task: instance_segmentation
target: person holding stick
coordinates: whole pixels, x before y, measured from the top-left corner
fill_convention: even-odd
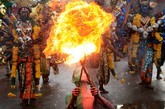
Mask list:
[[[90,78],[84,65],[84,62],[81,62],[82,67],[79,67],[76,69],[75,70],[72,77],[72,81],[76,86],[77,87],[72,90],[72,95],[68,95],[66,98],[67,109],[98,109],[103,108],[110,109],[114,109],[114,106],[109,101],[104,98],[99,94],[99,90],[95,87]],[[87,86],[90,85],[90,88]]]

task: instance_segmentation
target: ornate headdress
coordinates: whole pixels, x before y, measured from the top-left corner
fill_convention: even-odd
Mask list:
[[[139,3],[142,5],[149,5],[150,1],[151,0],[139,0]]]
[[[149,5],[150,1],[148,0],[139,0],[140,13],[144,16],[147,16],[149,13],[149,7],[150,9]]]

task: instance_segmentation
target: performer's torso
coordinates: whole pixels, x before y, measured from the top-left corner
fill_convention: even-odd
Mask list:
[[[19,57],[25,57],[25,58],[29,56],[32,56],[33,54],[32,43],[33,45],[32,41],[33,42],[31,37],[32,35],[32,25],[30,21],[31,20],[27,20],[24,22],[20,21],[22,20],[17,20],[19,21],[16,21],[16,31],[18,35],[18,40],[19,50],[19,54],[18,52]]]

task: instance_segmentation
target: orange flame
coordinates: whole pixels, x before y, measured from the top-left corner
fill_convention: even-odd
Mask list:
[[[86,56],[90,54],[96,52],[97,54],[100,50],[101,40],[101,36],[109,27],[112,22],[113,22],[114,18],[111,14],[104,12],[99,6],[94,3],[87,4],[89,3],[86,2],[81,1],[77,2],[70,2],[66,5],[65,10],[60,15],[52,28],[50,32],[50,36],[47,41],[47,46],[44,51],[45,55],[48,56],[58,53],[66,54],[69,56],[66,60],[66,62],[70,64],[78,62]]]

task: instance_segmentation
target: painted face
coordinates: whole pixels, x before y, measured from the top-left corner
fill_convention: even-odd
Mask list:
[[[140,3],[140,9],[141,13],[143,16],[147,16],[148,15],[149,7],[149,1],[147,0],[141,0]]]
[[[19,15],[20,13],[20,18],[22,21],[26,21],[29,17],[30,13],[28,9],[27,8],[23,8],[21,9]]]

